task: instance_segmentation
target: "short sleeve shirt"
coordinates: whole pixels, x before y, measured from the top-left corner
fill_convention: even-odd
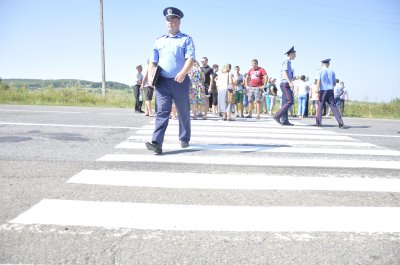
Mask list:
[[[248,76],[250,76],[250,86],[253,87],[258,87],[263,85],[263,79],[266,74],[267,76],[266,70],[260,67],[256,70],[253,68],[251,68],[248,72]]]
[[[174,36],[167,34],[161,37],[156,40],[150,60],[152,63],[157,63],[161,68],[160,76],[167,78],[173,78],[183,69],[186,59],[191,58],[195,59],[195,48],[194,43],[191,37],[185,34],[179,32]]]
[[[321,70],[319,75],[320,85],[320,90],[332,90],[334,87],[334,82],[336,81],[336,77],[334,71],[333,71],[328,68],[326,68]]]
[[[286,77],[285,79],[284,72],[286,71],[289,78],[289,80],[293,80],[293,70],[291,65],[291,61],[289,57],[285,59],[282,64],[281,75],[281,81],[283,82],[287,82]]]
[[[210,78],[213,72],[213,69],[209,66],[205,66],[207,67],[200,67],[201,70],[204,74],[205,79],[204,83],[209,86],[210,84]]]
[[[143,79],[143,74],[141,73],[136,73],[135,85],[137,85],[140,80],[140,83]]]

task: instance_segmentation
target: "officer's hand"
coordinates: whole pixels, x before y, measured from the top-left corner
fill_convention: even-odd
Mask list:
[[[176,75],[175,80],[176,82],[181,83],[183,82],[186,76],[186,74],[184,74],[181,72],[180,72]]]

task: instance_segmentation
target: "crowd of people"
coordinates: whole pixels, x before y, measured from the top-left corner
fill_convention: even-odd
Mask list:
[[[276,83],[276,78],[268,76],[265,70],[258,66],[258,61],[253,59],[251,68],[247,73],[241,74],[239,66],[235,66],[232,72],[232,64],[226,64],[221,67],[217,64],[209,66],[207,57],[202,57],[200,63],[197,60],[188,74],[190,78],[190,87],[189,94],[192,119],[207,119],[208,115],[216,116],[228,121],[232,121],[236,118],[252,118],[255,113],[255,118],[259,119],[261,113],[270,115],[274,115],[276,110],[282,106],[281,92]],[[293,104],[288,110],[290,116],[294,117],[305,118],[309,116],[317,116],[318,100],[317,80],[312,81],[304,75],[294,77],[292,90],[294,98]],[[154,89],[148,82],[147,74],[147,70],[142,74],[143,69],[141,65],[136,66],[137,72],[133,88],[135,101],[135,112],[140,113],[145,113],[146,116],[154,117],[155,113],[152,104]],[[334,102],[343,117],[344,111],[345,101],[348,100],[348,92],[343,82],[336,78],[336,84],[334,88]],[[331,110],[327,104],[324,104],[322,112],[324,116],[331,116]],[[171,118],[177,119],[176,109],[173,107]],[[144,102],[145,111],[141,110]]]

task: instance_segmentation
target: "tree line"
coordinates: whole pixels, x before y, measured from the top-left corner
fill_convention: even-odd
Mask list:
[[[102,82],[94,82],[85,80],[73,79],[59,79],[55,80],[33,79],[0,79],[0,86],[6,89],[10,87],[18,88],[39,89],[51,87],[54,88],[66,88],[73,87],[93,89],[97,89],[102,87]],[[125,84],[111,81],[106,81],[106,88],[110,89],[114,89],[125,90],[130,89],[130,86]]]

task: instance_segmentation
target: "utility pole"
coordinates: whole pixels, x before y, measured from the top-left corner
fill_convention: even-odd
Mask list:
[[[101,55],[102,73],[102,95],[105,96],[105,88],[106,84],[105,71],[105,61],[104,42],[104,33],[103,14],[103,2],[104,1],[100,0],[100,24],[101,42]]]

